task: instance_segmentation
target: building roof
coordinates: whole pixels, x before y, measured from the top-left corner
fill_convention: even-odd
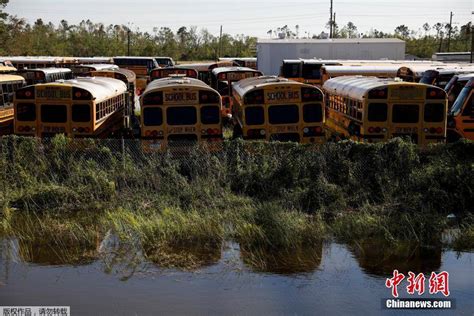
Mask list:
[[[349,43],[353,44],[372,43],[406,43],[402,40],[397,38],[367,38],[345,39],[261,39],[263,38],[257,40],[257,44],[293,44],[291,43],[298,44],[326,44],[330,43],[335,44],[342,44]]]

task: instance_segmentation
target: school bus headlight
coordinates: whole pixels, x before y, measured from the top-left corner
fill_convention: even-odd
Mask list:
[[[36,130],[37,129],[33,127],[32,129],[31,127],[31,131],[35,132]]]
[[[77,128],[73,128],[73,132],[77,132]]]
[[[303,131],[306,135],[309,131],[309,129],[308,128],[304,128]]]
[[[262,135],[262,136],[266,134],[266,132],[263,128],[261,131],[260,129],[260,135]]]
[[[382,132],[385,133],[387,132],[387,128],[382,128]]]
[[[203,129],[202,131],[201,129],[201,134],[204,135],[208,134],[207,133],[205,129]]]
[[[424,131],[426,133],[430,132],[429,131],[429,129],[428,128],[424,128],[423,132]]]

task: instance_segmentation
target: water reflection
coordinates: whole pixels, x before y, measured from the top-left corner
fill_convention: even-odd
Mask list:
[[[289,274],[310,273],[316,270],[321,265],[323,244],[321,243],[311,247],[280,250],[262,248],[248,247],[241,247],[241,258],[245,265],[249,267],[252,271],[259,272],[264,272],[280,274]]]
[[[197,244],[191,245],[160,244],[152,245],[149,244],[144,247],[147,259],[162,268],[174,268],[188,270],[194,270],[217,264],[221,258],[222,252],[222,244]]]
[[[57,237],[53,239],[36,237],[32,239],[18,239],[18,254],[22,261],[42,265],[81,265],[90,264],[98,258],[97,244],[97,240],[82,240],[82,241],[66,238]]]
[[[441,264],[442,250],[441,246],[420,246],[419,244],[407,242],[394,245],[382,240],[368,239],[349,245],[349,249],[357,260],[362,270],[369,274],[377,276],[388,276],[392,274],[395,269],[403,273],[407,273],[408,271],[428,273],[439,270]]]

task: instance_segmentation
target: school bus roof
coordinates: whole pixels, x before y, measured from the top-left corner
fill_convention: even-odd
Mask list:
[[[356,75],[361,74],[372,75],[381,74],[379,73],[391,75],[395,77],[400,67],[399,65],[391,65],[356,65],[350,66],[332,65],[322,66],[323,72],[327,73],[329,76],[334,75]]]
[[[5,60],[7,60],[11,62],[20,63],[57,63],[61,62],[61,58],[59,57],[43,56],[12,56],[10,57],[1,57]]]
[[[281,62],[284,63],[301,63],[303,62],[299,59],[285,59]]]
[[[145,94],[151,91],[164,88],[171,87],[181,86],[185,85],[199,88],[205,90],[216,91],[210,87],[202,81],[194,78],[178,76],[175,77],[168,77],[155,80],[149,83],[145,90],[143,94]]]
[[[154,60],[154,58],[153,57],[145,56],[116,56],[112,58],[115,59],[139,59]]]
[[[79,88],[83,89],[91,93],[97,103],[110,98],[126,92],[126,85],[122,81],[113,78],[101,77],[81,77],[76,79],[70,80],[59,80],[55,82],[35,85],[35,87],[39,87],[50,86],[54,87],[61,86],[67,86]]]
[[[420,77],[423,76],[424,72],[428,70],[440,70],[449,67],[453,66],[452,65],[448,65],[430,64],[417,64],[419,65],[412,64],[414,65],[409,65],[401,67],[400,68],[400,72],[403,73],[407,74],[411,74],[416,77]]]
[[[474,78],[474,70],[472,73],[464,74],[457,75],[458,80],[471,80],[469,79]]]
[[[126,76],[127,81],[130,82],[136,81],[136,75],[133,71],[126,69],[122,68],[119,68],[115,69],[106,69],[102,70],[92,71],[93,74],[96,74],[100,76],[100,74],[104,73],[105,74],[109,74],[117,73],[122,74],[125,78]]]
[[[15,67],[0,65],[0,73],[10,72],[14,72],[18,70]]]
[[[217,75],[221,73],[234,72],[248,72],[261,73],[260,71],[252,69],[253,68],[232,66],[233,67],[222,67],[214,68],[212,71],[213,75]]]
[[[324,91],[342,96],[359,100],[363,100],[367,92],[375,88],[381,88],[391,86],[426,86],[425,84],[406,82],[393,79],[384,79],[375,77],[363,76],[340,76],[342,77],[337,77],[327,80],[322,87]]]
[[[31,72],[42,72],[46,74],[65,73],[69,73],[72,71],[68,68],[60,68],[53,67],[49,68],[42,68],[28,69],[24,69],[20,71],[20,73]]]
[[[246,61],[257,61],[257,58],[255,57],[219,57],[218,60],[221,61],[231,61],[235,60]]]
[[[474,73],[474,68],[458,68],[454,67],[456,68],[451,68],[431,69],[424,71],[426,72],[435,72],[439,74],[440,75],[448,75],[453,74],[451,75],[461,74],[465,74]]]
[[[226,67],[233,66],[236,64],[232,61],[227,60],[227,61],[210,62],[202,63],[183,64],[179,64],[174,67],[181,68],[190,68],[194,69],[198,71],[208,71],[215,68],[220,67]]]
[[[18,81],[23,81],[24,83],[25,79],[22,76],[6,74],[0,74],[0,82]]]
[[[97,71],[102,70],[116,69],[120,68],[116,65],[112,64],[81,64],[76,67],[80,68],[81,67],[86,68]]]
[[[316,87],[308,84],[305,84],[284,78],[275,76],[261,76],[257,77],[253,77],[241,80],[232,84],[233,89],[238,95],[242,96],[249,92],[253,90],[264,88],[271,85],[290,86],[307,87],[313,89],[320,89]]]
[[[112,63],[112,57],[76,57],[78,63],[85,63],[94,62],[92,63],[108,64]]]

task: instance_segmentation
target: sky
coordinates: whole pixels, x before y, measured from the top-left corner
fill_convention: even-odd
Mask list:
[[[299,36],[303,37],[307,34],[319,34],[323,31],[328,32],[325,26],[329,18],[329,0],[240,0],[234,1],[212,0],[131,0],[11,0],[5,10],[9,14],[24,18],[31,24],[38,18],[58,24],[63,18],[71,24],[79,23],[82,19],[107,24],[130,24],[132,29],[138,28],[142,31],[152,32],[154,27],[168,27],[175,31],[181,26],[195,26],[208,29],[213,35],[219,35],[220,24],[224,27],[222,32],[234,35],[242,34],[264,38],[269,37],[267,31],[287,25],[295,31],[295,26],[299,24]],[[431,25],[438,22],[449,22],[450,11],[454,12],[453,25],[458,27],[472,20],[474,8],[474,0],[333,0],[337,23],[341,27],[351,20],[357,27],[359,32],[363,33],[375,29],[385,32],[393,32],[396,26],[403,24],[414,30],[419,30],[426,21]]]

